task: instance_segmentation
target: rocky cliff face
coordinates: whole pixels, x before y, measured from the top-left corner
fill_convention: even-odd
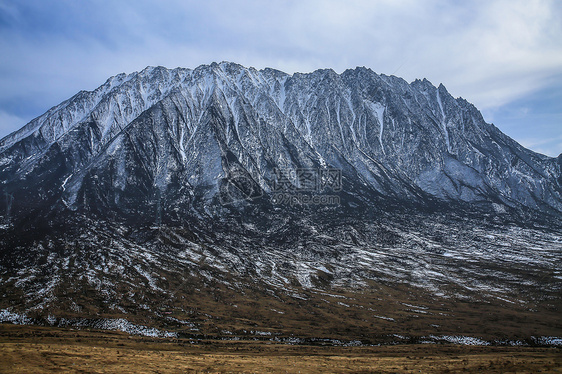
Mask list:
[[[209,202],[219,191],[222,183],[231,180],[232,173],[244,174],[261,192],[271,193],[275,177],[273,169],[340,168],[351,186],[367,189],[380,196],[422,203],[433,197],[438,201],[476,204],[503,209],[525,207],[548,213],[560,214],[562,206],[560,161],[527,150],[484,121],[477,109],[465,100],[453,98],[442,85],[436,88],[425,80],[409,84],[399,78],[379,75],[366,68],[350,69],[339,75],[330,70],[321,70],[308,74],[289,75],[270,69],[258,71],[230,63],[202,66],[194,70],[182,69],[148,68],[139,73],[115,76],[93,92],[81,92],[0,141],[0,172],[4,193],[13,196],[11,209],[4,209],[4,221],[11,214],[30,212],[28,208],[18,210],[19,202],[37,206],[63,204],[70,209],[100,207],[128,210],[157,195],[186,201],[198,196]]]
[[[100,309],[128,311],[177,294],[163,285],[173,272],[229,283],[231,277],[247,277],[279,290],[364,286],[373,281],[405,283],[441,294],[459,295],[477,291],[491,296],[543,290],[560,290],[559,271],[547,264],[560,262],[560,219],[562,215],[562,161],[529,151],[484,121],[478,110],[464,99],[451,97],[443,85],[436,87],[426,80],[408,83],[398,77],[377,74],[363,67],[336,74],[332,69],[292,75],[270,69],[256,71],[230,62],[189,69],[148,68],[138,73],[117,75],[92,92],[82,91],[0,141],[0,206],[3,289],[20,290],[10,300],[27,311],[33,305],[62,307],[62,296],[78,306],[77,296],[66,295],[59,286],[77,278],[96,289]],[[513,270],[525,266],[550,275],[537,279]],[[139,296],[137,288],[146,286],[160,296]],[[118,288],[129,288],[128,297]]]

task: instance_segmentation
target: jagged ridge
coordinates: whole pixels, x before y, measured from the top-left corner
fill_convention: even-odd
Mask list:
[[[519,145],[483,119],[477,109],[465,100],[452,98],[443,85],[436,87],[426,80],[409,83],[361,67],[338,74],[331,70],[290,75],[269,68],[259,71],[228,62],[189,69],[147,68],[141,72],[113,77],[93,92],[81,92],[0,141],[0,208],[1,288],[5,296],[0,308],[17,306],[18,311],[71,316],[134,314],[162,317],[153,311],[162,305],[186,309],[202,304],[200,314],[211,313],[233,289],[239,301],[247,288],[269,300],[300,300],[320,291],[368,289],[372,292],[357,309],[344,303],[347,313],[366,313],[367,306],[382,300],[384,285],[406,298],[422,289],[436,298],[500,300],[522,304],[539,299],[547,304],[535,307],[551,316],[553,301],[560,290],[560,270],[554,265],[560,261],[561,160],[539,155]],[[274,200],[276,169],[299,170],[341,170],[343,181],[342,191],[334,191],[339,205],[283,205]],[[232,187],[240,188],[242,183],[249,185],[256,196],[232,195]],[[196,302],[190,296],[195,285],[202,290]],[[289,304],[280,304],[283,313],[292,314]],[[237,314],[233,305],[221,318]],[[406,312],[401,309],[393,316],[385,314],[391,321]]]
[[[95,91],[79,93],[0,142],[0,173],[7,193],[12,193],[13,185],[36,174],[51,159],[64,160],[55,172],[46,170],[62,188],[50,196],[72,207],[89,186],[91,175],[106,176],[111,180],[105,187],[111,199],[104,204],[118,205],[122,195],[139,187],[150,196],[158,189],[163,195],[173,183],[192,194],[200,187],[208,188],[207,197],[217,193],[220,182],[231,172],[224,167],[224,154],[231,154],[236,164],[251,176],[266,193],[272,191],[272,168],[334,167],[343,169],[346,175],[384,196],[421,200],[430,196],[443,200],[504,205],[508,207],[523,206],[552,213],[562,211],[559,161],[525,149],[483,120],[476,108],[463,99],[453,99],[442,84],[437,88],[426,80],[408,83],[398,77],[379,75],[366,68],[349,69],[340,75],[331,70],[319,70],[309,74],[290,75],[271,69],[259,71],[231,63],[221,63],[190,69],[148,68],[139,73],[113,77]]]

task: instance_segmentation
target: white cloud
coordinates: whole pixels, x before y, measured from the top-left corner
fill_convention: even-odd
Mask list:
[[[25,119],[21,117],[7,113],[4,111],[0,110],[0,134],[4,134],[0,136],[2,137],[21,127],[27,123],[30,119]]]
[[[206,62],[228,60],[259,68],[272,67],[292,73],[330,67],[339,72],[357,66],[368,66],[376,72],[401,76],[409,81],[426,77],[435,84],[443,83],[454,96],[462,96],[483,110],[492,110],[547,86],[562,83],[562,3],[552,0],[478,0],[466,2],[433,0],[350,0],[346,1],[328,0],[231,1],[219,0],[202,2],[173,0],[157,2],[139,0],[135,2],[114,2],[109,6],[91,2],[81,6],[58,6],[50,14],[45,6],[33,14],[32,6],[10,7],[11,21],[16,26],[0,28],[0,110],[3,101],[30,98],[45,102],[41,109],[54,105],[81,89],[93,89],[111,75],[139,70],[148,65],[195,67]]]
[[[556,157],[562,153],[562,136],[558,136],[551,138],[541,138],[537,137],[516,139],[520,142],[520,144],[527,148],[532,149],[536,152],[553,157]]]

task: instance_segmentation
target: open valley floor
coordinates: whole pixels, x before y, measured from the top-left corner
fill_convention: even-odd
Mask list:
[[[44,327],[1,324],[0,329],[0,373],[7,373],[222,373],[421,373],[464,373],[468,372],[493,373],[562,373],[562,348],[529,347],[469,346],[446,344],[410,344],[352,347],[279,344],[269,341],[235,341],[172,339],[159,339],[135,336],[117,332],[78,330]]]

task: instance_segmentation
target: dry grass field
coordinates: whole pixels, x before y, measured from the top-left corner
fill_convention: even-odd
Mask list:
[[[370,347],[338,347],[298,346],[252,341],[199,341],[195,344],[187,340],[164,340],[131,336],[118,332],[88,331],[3,324],[0,328],[0,373],[237,373],[463,373],[468,372],[491,373],[562,373],[562,350],[557,348],[487,347],[425,344]]]

